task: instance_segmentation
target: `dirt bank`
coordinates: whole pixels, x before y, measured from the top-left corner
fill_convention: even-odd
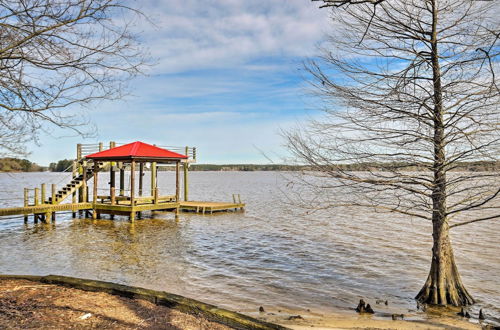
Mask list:
[[[90,328],[101,329],[207,329],[225,330],[230,328],[220,324],[208,321],[203,317],[190,315],[140,299],[131,299],[100,292],[93,292],[25,280],[11,279],[0,279],[0,328],[5,329],[33,328],[42,329],[86,329]]]

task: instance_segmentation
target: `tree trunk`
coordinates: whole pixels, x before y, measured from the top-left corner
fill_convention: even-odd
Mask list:
[[[461,306],[475,303],[465,288],[460,278],[455,262],[449,234],[449,227],[447,219],[447,192],[445,140],[444,109],[443,104],[437,33],[438,11],[435,0],[431,1],[433,18],[432,22],[431,57],[431,63],[433,72],[434,108],[434,134],[433,138],[434,148],[434,159],[433,170],[434,174],[432,194],[433,210],[432,214],[433,232],[433,238],[432,261],[429,275],[422,289],[416,297],[419,302],[432,304]]]
[[[463,306],[473,304],[474,300],[467,291],[462,282],[456,266],[449,235],[449,227],[447,221],[439,223],[435,222],[433,225],[433,236],[434,242],[432,250],[432,261],[429,275],[423,287],[416,297],[419,302],[431,304],[446,305]]]

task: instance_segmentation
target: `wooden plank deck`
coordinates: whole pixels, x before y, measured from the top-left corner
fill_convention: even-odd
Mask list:
[[[239,210],[237,209],[243,210],[245,206],[245,203],[218,202],[196,201],[181,201],[179,208],[182,211],[193,211],[199,213],[212,213],[218,211],[222,211]]]
[[[35,206],[19,207],[4,208],[0,208],[0,216],[22,215],[39,214],[43,214],[51,212],[66,211],[72,211],[85,210],[92,209],[92,203],[70,203],[66,204],[43,204]]]

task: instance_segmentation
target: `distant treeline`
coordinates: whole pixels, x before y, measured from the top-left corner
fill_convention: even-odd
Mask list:
[[[8,158],[0,158],[0,172],[35,172],[44,171],[45,168],[34,163],[26,159]]]
[[[312,166],[297,165],[273,164],[227,164],[223,165],[211,164],[192,164],[189,171],[306,171],[315,170]],[[71,171],[71,168],[73,160],[67,159],[57,161],[59,162],[50,163],[49,167],[44,167],[25,159],[9,158],[0,158],[0,172],[27,172],[44,171],[48,170],[54,172]],[[338,168],[347,171],[385,171],[393,169],[397,169],[407,171],[420,171],[424,169],[408,163],[393,163],[389,164],[377,163],[358,163],[356,164],[345,164],[337,165]],[[458,164],[454,170],[457,171],[470,171],[474,172],[485,171],[500,171],[500,162],[486,161],[477,161]],[[160,170],[174,170],[174,167],[161,167]]]
[[[60,160],[56,163],[50,163],[49,166],[49,171],[56,172],[61,172],[65,171],[72,166],[74,160],[66,159],[62,160]]]

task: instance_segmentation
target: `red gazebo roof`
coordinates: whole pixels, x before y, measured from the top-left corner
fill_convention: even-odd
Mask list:
[[[120,146],[85,156],[89,159],[104,160],[141,160],[145,161],[170,160],[178,160],[187,159],[189,156],[184,155],[138,141]]]

